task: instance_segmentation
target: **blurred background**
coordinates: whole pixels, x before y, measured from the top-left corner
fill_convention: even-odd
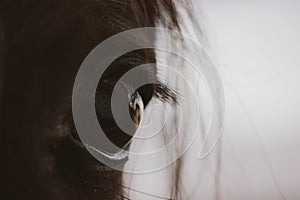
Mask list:
[[[227,104],[226,109],[226,122],[223,137],[221,192],[224,199],[285,199],[300,199],[300,102],[300,37],[300,1],[210,1],[199,1],[204,18],[203,22],[208,35],[209,42],[223,79],[226,93]]]

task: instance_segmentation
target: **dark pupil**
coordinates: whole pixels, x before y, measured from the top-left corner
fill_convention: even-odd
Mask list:
[[[128,106],[129,105],[128,109],[127,113],[123,113],[120,109],[120,118],[122,114],[126,115],[130,114],[130,116],[134,123],[130,122],[128,125],[129,134],[120,129],[115,120],[111,110],[111,97],[113,86],[106,84],[101,84],[98,86],[99,92],[96,93],[96,105],[97,117],[101,127],[108,139],[114,144],[120,148],[125,148],[129,143],[136,131],[140,118],[139,114],[142,108],[138,104],[138,102],[141,98],[138,92],[135,92],[128,101],[128,105],[120,105],[120,108],[124,106]],[[122,93],[122,98],[128,98],[128,91],[124,88],[119,88],[119,93]],[[110,153],[116,153],[115,151]]]

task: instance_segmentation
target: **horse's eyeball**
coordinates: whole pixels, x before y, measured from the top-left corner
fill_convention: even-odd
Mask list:
[[[143,112],[143,102],[141,97],[137,91],[131,95],[129,102],[129,112],[132,119],[135,123],[137,127],[140,124],[142,112]]]

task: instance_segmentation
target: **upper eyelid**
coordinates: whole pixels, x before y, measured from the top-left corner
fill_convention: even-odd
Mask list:
[[[135,92],[134,88],[132,87],[127,83],[121,80],[116,81],[116,80],[109,78],[107,78],[103,80],[102,79],[101,84],[103,84],[107,85],[111,87],[115,87],[118,82],[125,88],[128,94],[128,99],[132,98],[131,97]]]
[[[181,96],[179,91],[178,91],[170,86],[168,86],[160,82],[157,83],[159,84],[155,84],[156,86],[154,90],[153,96],[155,96],[159,99],[165,101],[171,101],[177,103],[178,103],[178,98]],[[128,97],[130,101],[131,96],[135,93],[135,90],[128,83],[119,80],[123,87],[125,88],[128,93]],[[101,83],[109,86],[113,88],[116,84],[118,81],[118,80],[117,80],[111,78],[107,78],[103,80],[102,79]]]
[[[130,86],[130,85],[123,81],[119,81],[122,85],[127,91],[128,93],[128,97],[130,101],[131,96],[135,93],[135,89],[134,91],[133,87]]]

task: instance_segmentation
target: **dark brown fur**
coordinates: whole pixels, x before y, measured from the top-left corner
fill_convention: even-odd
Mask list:
[[[72,89],[75,76],[80,65],[87,54],[98,44],[108,37],[125,30],[138,27],[155,26],[155,22],[159,20],[167,26],[178,26],[175,7],[171,0],[21,0],[17,1],[7,0],[0,0],[0,14],[2,25],[0,23],[0,52],[1,102],[0,114],[1,130],[1,191],[1,199],[103,199],[121,199],[122,194],[121,181],[121,173],[104,166],[92,157],[77,141],[70,110]],[[140,61],[145,63],[149,55],[154,60],[154,54],[147,52]],[[171,20],[170,22],[163,18],[162,11],[168,14]],[[153,91],[144,91],[151,95],[153,95]],[[157,88],[166,91],[163,87]]]

